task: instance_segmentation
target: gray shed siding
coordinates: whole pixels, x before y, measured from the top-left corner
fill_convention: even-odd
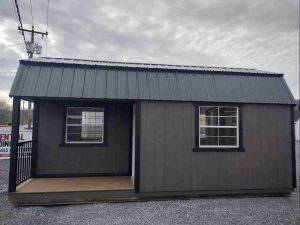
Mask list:
[[[192,152],[195,145],[195,109],[193,103],[155,102],[142,101],[141,105],[140,162],[140,192],[188,191],[215,190],[231,190],[292,188],[292,159],[290,106],[278,105],[245,104],[242,109],[243,115],[243,145],[246,152]]]
[[[66,146],[61,146],[63,127],[63,112],[65,106],[61,103],[48,103],[40,104],[39,121],[38,148],[38,161],[37,174],[42,175],[59,174],[63,175],[76,174],[123,174],[128,173],[129,165],[130,144],[131,138],[130,134],[132,106],[130,104],[114,103],[107,104],[105,107],[106,126],[107,138],[107,146],[78,146],[74,147]]]

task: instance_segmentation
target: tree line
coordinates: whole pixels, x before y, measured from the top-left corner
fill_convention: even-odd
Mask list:
[[[0,101],[0,125],[3,126],[11,125],[12,117],[12,106],[5,101],[1,100]],[[28,122],[28,110],[26,109],[21,109],[20,112],[20,123],[21,125],[29,123]]]

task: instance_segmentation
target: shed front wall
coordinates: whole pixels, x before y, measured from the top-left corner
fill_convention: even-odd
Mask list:
[[[116,103],[111,103],[104,105],[105,114],[106,138],[104,146],[78,146],[74,147],[62,145],[62,135],[64,127],[64,109],[66,106],[62,103],[40,103],[39,110],[38,152],[38,156],[37,175],[64,175],[101,174],[129,174],[129,160],[131,136],[130,134],[131,124],[131,118],[132,108],[130,104]]]
[[[141,101],[140,124],[140,192],[192,191],[211,190],[219,191],[224,190],[278,189],[287,188],[292,188],[292,156],[291,133],[291,121],[290,106],[278,105],[246,104],[242,106],[242,133],[244,152],[192,152],[195,145],[195,107],[193,103],[160,102]]]

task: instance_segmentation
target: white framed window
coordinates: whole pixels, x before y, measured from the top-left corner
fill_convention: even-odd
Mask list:
[[[212,148],[239,148],[239,108],[234,106],[199,106],[199,147]]]
[[[67,107],[66,112],[66,122],[65,143],[104,143],[104,108],[96,107]]]

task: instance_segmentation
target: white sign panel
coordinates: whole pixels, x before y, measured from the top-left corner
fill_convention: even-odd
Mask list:
[[[0,159],[9,159],[10,155],[11,134],[11,126],[6,126],[4,127],[0,127]],[[19,142],[26,141],[28,141],[32,139],[32,130],[26,129],[25,127],[27,126],[20,126],[19,135]]]

